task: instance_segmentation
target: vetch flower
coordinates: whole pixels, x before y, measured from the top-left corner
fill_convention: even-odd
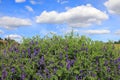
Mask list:
[[[7,52],[5,48],[4,50],[4,55],[6,55],[6,51]]]
[[[2,72],[2,80],[4,80],[7,76],[7,72],[5,68]]]
[[[118,68],[120,71],[120,65],[119,63]]]
[[[24,80],[25,80],[26,75],[24,74],[26,73],[22,73],[21,75],[21,79]]]
[[[15,69],[16,68],[12,67],[11,72],[14,73],[15,73]]]
[[[70,62],[70,60],[68,60],[67,63],[66,67],[69,71],[71,65]]]

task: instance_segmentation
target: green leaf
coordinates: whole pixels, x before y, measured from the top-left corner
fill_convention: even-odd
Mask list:
[[[74,70],[74,73],[79,74],[79,71],[78,70]]]
[[[55,75],[51,77],[50,80],[58,80],[58,77]]]
[[[60,70],[58,70],[57,73],[58,76],[61,76],[63,72]]]

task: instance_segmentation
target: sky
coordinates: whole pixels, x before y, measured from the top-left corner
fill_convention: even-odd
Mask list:
[[[39,35],[42,37],[50,33],[51,32],[58,35],[63,35],[71,32],[72,30],[80,35],[84,35],[94,40],[108,41],[110,40],[115,41],[120,40],[120,4],[120,0],[0,0],[0,37],[4,39],[4,38],[8,38],[8,37],[17,41],[21,41],[23,37],[25,37],[30,38],[34,36]]]

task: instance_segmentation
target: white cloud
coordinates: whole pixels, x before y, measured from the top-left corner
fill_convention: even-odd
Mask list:
[[[20,43],[21,41],[22,43],[22,38],[24,38],[20,35],[15,34],[11,34],[4,37],[7,38],[8,38],[16,41]]]
[[[120,35],[120,30],[118,30],[114,33],[117,35]]]
[[[5,32],[1,30],[0,29],[0,34],[3,34]]]
[[[25,6],[25,7],[28,11],[33,12],[34,11],[32,7],[28,6]]]
[[[55,11],[51,11],[51,12],[44,11],[38,16],[36,16],[36,21],[37,23],[41,23],[56,24],[64,24],[64,23],[71,27],[82,27],[91,26],[93,24],[99,24],[104,20],[108,19],[108,15],[105,13],[93,7],[89,4],[85,5],[79,6],[66,10],[68,11],[59,13]]]
[[[6,38],[15,39],[21,39],[22,37],[22,36],[15,34],[9,34],[11,35],[7,35]]]
[[[33,0],[30,0],[30,3],[34,5],[35,4],[36,4],[38,3]]]
[[[105,29],[101,30],[90,30],[84,31],[85,33],[90,34],[109,34],[111,32],[108,30],[103,30]]]
[[[104,4],[107,8],[109,12],[115,14],[119,14],[120,16],[120,0],[109,0],[104,3]]]
[[[21,3],[27,1],[25,0],[15,0],[16,3]]]
[[[11,29],[16,28],[22,26],[28,26],[32,25],[31,20],[27,19],[18,18],[14,17],[4,16],[0,18],[0,27],[5,27],[3,28]]]
[[[33,5],[37,4],[41,4],[43,3],[39,0],[30,0],[30,3]]]
[[[57,0],[58,3],[63,4],[68,3],[68,0]]]

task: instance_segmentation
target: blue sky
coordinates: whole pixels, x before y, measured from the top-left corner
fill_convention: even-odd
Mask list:
[[[4,38],[8,37],[12,39],[19,41],[23,38],[21,37],[31,37],[37,35],[43,36],[51,32],[56,33],[54,34],[62,35],[68,33],[73,29],[75,32],[80,34],[81,35],[85,35],[93,39],[94,40],[100,40],[104,41],[113,40],[119,40],[120,34],[120,28],[119,30],[120,24],[120,0],[0,0],[0,37]]]

